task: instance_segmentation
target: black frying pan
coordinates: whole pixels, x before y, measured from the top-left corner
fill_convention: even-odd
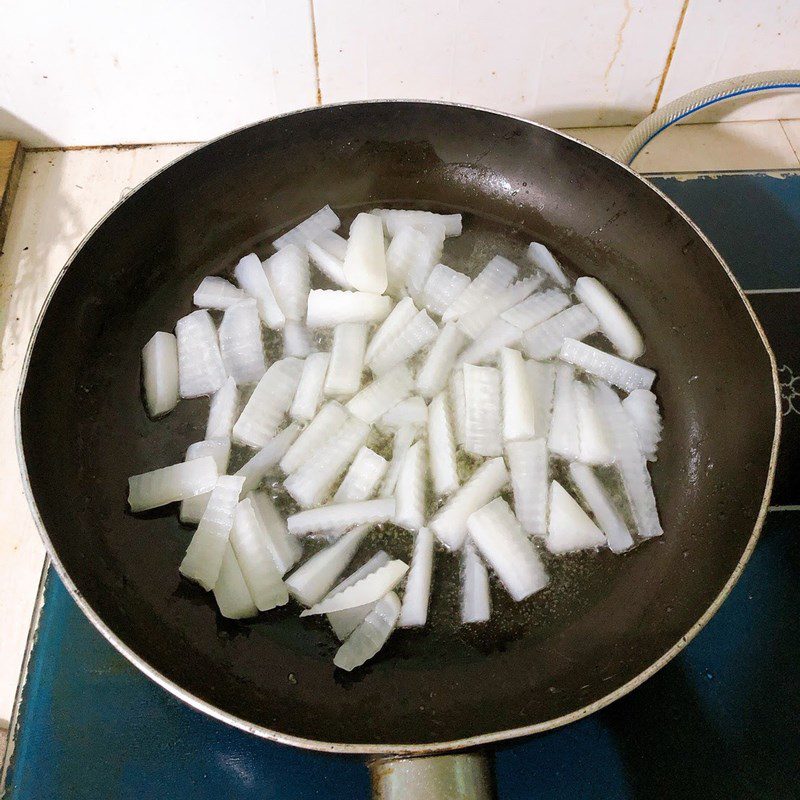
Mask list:
[[[110,213],[85,240],[63,272],[37,327],[19,400],[19,438],[33,506],[56,566],[81,607],[106,637],[154,680],[198,708],[254,733],[298,746],[339,751],[414,753],[448,750],[545,730],[586,715],[629,691],[667,662],[694,636],[726,596],[756,542],[771,484],[778,429],[777,385],[770,351],[749,305],[716,252],[687,218],[638,174],[558,132],[509,116],[460,106],[412,102],[375,102],[316,108],[259,123],[199,148],[149,180]],[[327,202],[349,218],[359,210],[394,204],[465,213],[465,236],[448,243],[450,257],[466,258],[477,239],[491,235],[510,254],[535,237],[552,247],[574,274],[596,275],[620,297],[642,329],[648,348],[643,362],[658,371],[657,391],[665,410],[666,435],[652,474],[666,534],[621,557],[607,552],[566,558],[548,589],[518,607],[494,589],[495,619],[484,630],[453,627],[455,580],[449,556],[439,557],[433,625],[426,631],[399,631],[372,664],[348,676],[332,669],[333,640],[325,625],[298,619],[296,608],[277,610],[245,624],[219,618],[212,598],[179,578],[177,567],[189,537],[171,508],[138,518],[125,511],[127,476],[181,460],[188,444],[203,437],[206,400],[186,401],[158,424],[147,420],[139,396],[139,350],[155,330],[168,330],[190,309],[191,293],[204,275],[225,272],[248,250],[267,255],[272,238]],[[399,556],[408,556],[409,543],[397,538],[382,544]]]

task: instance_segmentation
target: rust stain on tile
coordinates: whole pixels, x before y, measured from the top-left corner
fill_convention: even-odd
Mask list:
[[[632,15],[632,8],[630,0],[625,0],[625,16],[616,34],[616,40],[615,49],[604,73],[604,81],[607,81],[610,73],[622,49],[624,32],[629,22]]]
[[[314,0],[309,0],[311,24],[312,40],[316,87],[316,104],[320,106],[323,102],[321,89],[320,72],[319,56],[316,25]]]
[[[689,5],[689,0],[684,0],[673,37],[659,84],[651,110],[652,114],[658,107],[665,83],[675,52],[679,37]]]

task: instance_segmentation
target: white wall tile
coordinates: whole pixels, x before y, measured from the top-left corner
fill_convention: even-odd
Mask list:
[[[783,120],[781,124],[788,139],[798,159],[799,164],[800,162],[800,119],[796,120]]]
[[[566,0],[555,3],[533,0],[400,0],[391,3],[372,0],[314,0],[322,97],[325,102],[388,97],[453,100],[505,110],[557,126],[583,126],[631,123],[649,112],[656,93],[680,11],[681,1],[612,0],[600,3]]]
[[[21,138],[28,146],[105,144],[204,140],[270,115],[316,103],[316,86],[309,0],[168,0],[127,0],[109,3],[98,0],[28,0],[4,4],[0,31],[0,136]]]
[[[690,0],[661,98],[661,105],[700,86],[737,75],[764,70],[800,68],[800,2],[782,0]],[[800,92],[793,90],[782,94],[752,95],[718,104],[691,117],[692,122],[727,120],[793,118],[800,117]]]

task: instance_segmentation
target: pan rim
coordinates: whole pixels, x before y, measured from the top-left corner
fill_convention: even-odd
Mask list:
[[[35,524],[51,562],[68,592],[95,628],[116,650],[152,681],[197,711],[258,737],[297,748],[328,753],[411,756],[446,752],[487,745],[551,730],[581,719],[601,709],[632,691],[657,672],[682,651],[707,624],[735,586],[757,543],[767,514],[775,475],[782,422],[780,385],[775,357],[762,326],[744,292],[724,259],[707,237],[685,212],[646,178],[626,164],[592,146],[554,128],[516,115],[470,104],[442,101],[405,99],[401,100],[359,100],[312,106],[272,116],[238,128],[192,148],[151,175],[118,200],[85,235],[60,270],[49,290],[35,321],[26,349],[15,397],[14,414],[16,454],[24,491]],[[742,301],[759,336],[770,363],[775,403],[775,428],[761,505],[750,538],[730,577],[704,613],[676,643],[638,675],[597,700],[570,713],[541,722],[452,740],[426,743],[366,743],[332,742],[297,736],[259,725],[225,711],[195,695],[168,678],[131,649],[106,624],[73,582],[55,551],[40,515],[31,487],[22,444],[21,405],[33,351],[45,316],[57,289],[78,254],[100,226],[131,196],[183,158],[240,132],[279,119],[344,107],[365,106],[418,105],[447,107],[471,110],[546,130],[552,134],[590,150],[626,171],[653,192],[686,222],[715,257]],[[20,689],[15,706],[15,716],[21,696]]]

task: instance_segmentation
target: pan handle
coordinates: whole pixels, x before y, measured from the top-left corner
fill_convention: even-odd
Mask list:
[[[413,757],[383,757],[372,760],[369,764],[372,783],[373,800],[491,800],[494,796],[490,766],[486,753],[481,750],[442,755]]]

